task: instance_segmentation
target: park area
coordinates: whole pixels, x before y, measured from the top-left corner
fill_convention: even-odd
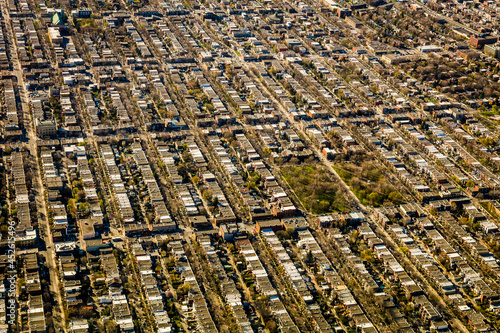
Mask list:
[[[349,210],[349,204],[342,193],[340,185],[335,182],[332,176],[325,167],[318,165],[286,165],[281,168],[281,173],[283,177],[292,189],[306,210],[315,214],[320,214],[334,212],[343,212]]]
[[[403,204],[404,200],[402,196],[388,181],[381,171],[370,161],[366,161],[358,165],[351,163],[339,163],[334,166],[334,168],[337,173],[351,189],[360,201],[364,204],[370,204],[376,207],[386,204],[397,205]]]

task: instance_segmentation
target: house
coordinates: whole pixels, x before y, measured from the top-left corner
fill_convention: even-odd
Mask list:
[[[322,215],[317,217],[317,221],[318,225],[322,228],[329,228],[336,227],[339,221],[341,221],[342,217],[338,214],[334,214],[330,215]]]
[[[246,234],[246,231],[245,226],[240,223],[227,223],[229,224],[224,224],[220,225],[219,230],[219,235],[227,241],[233,241],[234,238],[238,236],[242,236]]]
[[[422,11],[422,9],[421,5],[413,3],[411,5],[410,3],[410,8],[414,11]]]
[[[90,18],[92,13],[92,9],[85,7],[84,7],[77,10],[72,11],[72,15],[75,17],[80,18]]]
[[[489,233],[497,233],[498,231],[498,227],[494,222],[488,221],[484,221],[486,222],[481,222],[481,227],[484,233],[488,234]]]
[[[339,154],[335,149],[331,148],[325,147],[322,151],[323,154],[327,159],[332,160]]]
[[[84,241],[84,246],[86,251],[89,252],[97,252],[101,250],[102,249],[109,248],[109,244],[108,243],[104,243],[102,239],[89,239]]]
[[[345,21],[347,24],[353,28],[361,28],[363,25],[357,18],[353,16],[348,16],[350,17],[346,17]]]

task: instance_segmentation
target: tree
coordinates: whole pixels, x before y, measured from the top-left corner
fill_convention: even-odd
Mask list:
[[[77,209],[76,200],[72,198],[73,199],[69,199],[67,205],[68,212],[74,217],[76,217],[77,211]]]
[[[268,298],[267,296],[260,296],[262,297],[258,297],[255,301],[255,307],[257,311],[261,314],[264,320],[264,321],[271,320],[270,317],[271,319],[272,314],[267,304]]]
[[[306,260],[308,263],[312,263],[314,259],[313,255],[311,250],[310,249],[307,253],[307,257]]]
[[[493,147],[497,144],[496,143],[491,137],[482,137],[477,140],[482,144],[487,147]]]
[[[275,321],[273,320],[267,320],[265,327],[269,330],[269,332],[273,333],[278,332],[278,327]]]
[[[368,199],[372,205],[380,205],[380,204],[383,199],[378,193],[374,192],[373,192],[368,195]]]
[[[75,200],[78,200],[78,197],[79,189],[76,187],[75,186],[72,190],[72,195]]]
[[[209,103],[205,103],[204,106],[208,111],[213,112],[215,109],[216,108],[212,105],[214,104]]]
[[[435,208],[437,207],[431,206],[429,209],[430,214],[433,216],[437,216],[438,214],[438,210]]]
[[[90,208],[90,204],[88,202],[84,202],[79,204],[78,209],[83,212],[87,212]]]
[[[388,199],[396,205],[400,205],[404,200],[402,196],[399,192],[393,191],[388,195]]]
[[[473,180],[472,179],[468,179],[470,180],[467,180],[466,185],[466,187],[474,187],[475,185]]]
[[[330,202],[326,200],[321,200],[320,202],[315,205],[317,210],[321,213],[330,211]]]
[[[80,309],[80,313],[83,318],[88,319],[89,319],[95,316],[95,314],[93,310],[86,308],[82,308],[84,309]]]
[[[188,282],[181,285],[177,288],[177,294],[181,296],[183,296],[187,294],[191,288],[191,284]]]
[[[281,240],[285,239],[289,239],[291,238],[289,234],[285,231],[284,230],[280,230],[276,232],[276,236]]]
[[[119,327],[116,323],[116,322],[109,320],[104,324],[106,332],[107,333],[118,333],[120,332]]]
[[[366,249],[360,253],[360,257],[363,261],[367,261],[368,262],[373,263],[375,260],[373,256],[373,251],[370,249]]]
[[[189,81],[188,81],[187,85],[187,89],[190,90],[194,90],[199,88],[199,85],[197,80],[191,80]]]
[[[248,189],[256,191],[257,189],[256,183],[252,181],[250,181],[247,185]]]
[[[204,190],[202,194],[203,198],[207,201],[211,201],[213,193],[212,192],[210,189],[205,189],[207,190]]]
[[[106,307],[101,311],[101,315],[104,316],[109,316],[111,314],[111,310],[110,307]]]

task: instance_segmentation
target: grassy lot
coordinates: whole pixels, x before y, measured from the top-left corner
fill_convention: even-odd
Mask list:
[[[281,174],[288,183],[298,197],[305,209],[315,214],[319,214],[333,212],[341,212],[349,210],[349,205],[346,199],[342,196],[339,185],[334,182],[331,176],[325,168],[320,165],[286,165],[281,168]]]

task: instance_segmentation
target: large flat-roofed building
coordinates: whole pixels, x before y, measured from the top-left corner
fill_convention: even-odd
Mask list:
[[[60,32],[59,28],[55,27],[49,27],[48,29],[50,42],[51,41],[54,44],[62,44],[63,39],[60,33]]]
[[[55,119],[41,120],[43,119],[37,118],[36,119],[35,123],[36,131],[37,135],[40,137],[53,136],[57,134],[57,125]]]
[[[479,49],[488,44],[495,44],[498,40],[498,38],[494,36],[485,36],[483,37],[471,36],[469,41],[469,45],[474,48]]]
[[[484,48],[484,52],[488,55],[495,58],[500,58],[500,44],[496,43],[498,44],[489,45],[485,45]]]

